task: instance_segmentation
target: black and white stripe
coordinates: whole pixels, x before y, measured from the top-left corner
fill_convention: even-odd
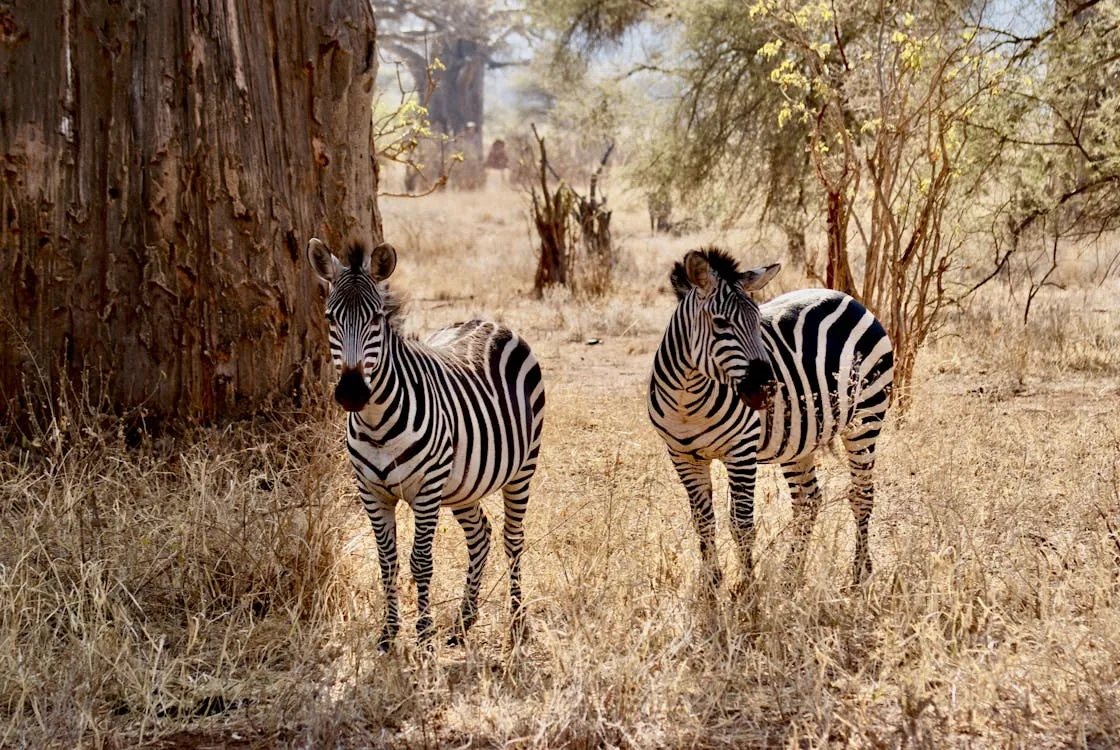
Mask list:
[[[715,527],[710,472],[711,460],[722,460],[728,471],[731,496],[731,520],[746,581],[750,576],[754,530],[754,495],[757,463],[779,463],[791,490],[796,530],[793,567],[801,568],[805,542],[821,502],[813,455],[838,436],[844,444],[852,480],[848,498],[858,526],[853,576],[858,583],[871,572],[867,532],[874,501],[873,472],[876,442],[889,405],[893,374],[893,351],[883,326],[857,300],[834,290],[810,289],[783,295],[759,307],[747,293],[762,287],[778,271],[778,265],[742,272],[730,255],[712,248],[689,252],[670,277],[680,301],[655,356],[648,401],[649,415],[668,447],[672,461],[686,489],[700,540],[701,554],[712,584],[718,585],[721,576],[714,546]]]
[[[426,642],[433,629],[429,601],[433,539],[441,506],[450,508],[466,534],[469,564],[464,595],[452,641],[458,642],[476,619],[479,587],[490,544],[490,526],[479,500],[500,488],[504,498],[503,544],[510,563],[510,593],[515,637],[524,626],[519,568],[524,541],[523,522],[540,446],[545,396],[539,365],[528,345],[504,325],[476,320],[444,328],[421,342],[398,334],[399,304],[383,283],[395,268],[396,252],[386,243],[371,251],[355,244],[343,266],[317,238],[308,244],[308,261],[330,288],[326,305],[332,358],[341,375],[334,396],[348,411],[347,443],[360,495],[375,532],[388,611],[378,647],[386,650],[399,629],[395,507],[401,498],[413,508],[415,537],[410,563],[418,594],[417,634]]]

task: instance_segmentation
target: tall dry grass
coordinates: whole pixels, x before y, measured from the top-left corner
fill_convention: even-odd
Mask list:
[[[545,368],[549,401],[544,448],[530,506],[525,573],[532,637],[519,653],[506,645],[505,561],[497,546],[484,580],[481,616],[465,647],[419,654],[409,626],[390,655],[377,656],[375,641],[383,612],[373,539],[355,497],[343,452],[341,417],[326,403],[311,413],[196,433],[179,442],[131,446],[93,414],[72,410],[65,433],[9,450],[0,461],[0,745],[16,747],[720,746],[1109,747],[1120,737],[1120,541],[1108,529],[1120,527],[1120,286],[1095,279],[1044,293],[1025,328],[1017,301],[995,286],[951,317],[919,361],[911,411],[888,427],[882,445],[871,546],[876,572],[866,589],[845,590],[854,537],[844,469],[835,455],[821,457],[826,503],[814,532],[805,581],[785,574],[789,496],[775,470],[760,472],[757,595],[744,603],[701,596],[697,547],[684,494],[645,415],[644,384],[653,351],[673,304],[666,283],[669,263],[692,244],[718,238],[751,261],[768,262],[751,232],[668,240],[648,238],[639,211],[615,213],[626,259],[610,297],[588,300],[559,291],[531,301],[533,258],[519,197],[493,192],[385,204],[385,225],[401,256],[395,283],[412,296],[408,329],[418,333],[472,314],[502,318],[532,340]],[[448,516],[439,525],[433,599],[438,624],[449,627],[458,606],[467,557],[459,529]],[[717,470],[721,558],[735,580],[725,474]],[[402,572],[404,622],[413,623],[416,593]],[[402,547],[411,545],[408,510],[400,509]],[[805,283],[790,272],[778,278],[779,292]],[[501,517],[499,500],[484,503],[492,520]]]

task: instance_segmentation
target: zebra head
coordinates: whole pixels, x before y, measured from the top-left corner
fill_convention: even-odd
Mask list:
[[[757,410],[764,409],[769,403],[774,382],[774,371],[761,337],[759,308],[748,293],[760,289],[780,271],[780,263],[741,272],[736,261],[724,251],[714,248],[691,251],[674,266],[671,279],[676,294],[688,311],[690,353],[694,366],[709,378],[733,387],[744,403]]]
[[[340,376],[334,394],[335,400],[349,412],[361,411],[369,401],[372,394],[370,383],[373,374],[381,363],[390,318],[399,305],[382,282],[392,274],[396,264],[396,250],[384,242],[371,250],[360,243],[350,246],[345,265],[336,258],[322,241],[312,238],[307,246],[307,257],[316,274],[329,286],[325,313],[329,324],[329,343],[333,362]]]

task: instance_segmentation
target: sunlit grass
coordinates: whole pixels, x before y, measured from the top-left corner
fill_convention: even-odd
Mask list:
[[[387,235],[401,253],[396,283],[413,298],[407,329],[418,334],[472,314],[502,318],[531,340],[545,369],[548,391],[544,449],[530,504],[524,570],[532,636],[522,651],[508,649],[505,558],[497,544],[484,580],[481,616],[464,649],[439,646],[429,658],[415,649],[415,589],[402,565],[403,630],[393,653],[378,657],[374,643],[383,613],[375,550],[343,453],[341,416],[326,402],[307,416],[194,433],[179,441],[131,446],[91,415],[73,412],[66,434],[10,450],[0,461],[0,746],[132,746],[138,743],[323,747],[472,745],[557,746],[1109,746],[1120,734],[1120,542],[1108,529],[1120,527],[1120,310],[1117,283],[1044,291],[1024,328],[1019,305],[996,287],[955,314],[920,359],[912,409],[904,420],[892,420],[883,439],[871,543],[876,572],[865,590],[846,590],[855,529],[844,498],[846,474],[835,455],[819,460],[826,494],[804,582],[785,573],[789,495],[771,467],[760,471],[755,597],[733,603],[726,590],[709,602],[697,586],[699,556],[684,493],[645,414],[644,384],[654,348],[673,304],[665,286],[670,260],[716,235],[666,240],[648,237],[639,212],[617,215],[625,262],[610,297],[590,300],[558,291],[530,299],[533,257],[517,196],[492,193],[383,203]],[[465,576],[466,552],[458,526],[447,516],[438,530],[433,598],[438,625],[451,625]],[[717,471],[720,557],[733,583],[738,577],[727,521],[726,474]],[[767,262],[755,248],[723,236],[745,261]],[[410,514],[400,509],[402,561],[411,545]],[[804,282],[788,269],[778,291]],[[491,520],[500,519],[500,500],[484,503]]]

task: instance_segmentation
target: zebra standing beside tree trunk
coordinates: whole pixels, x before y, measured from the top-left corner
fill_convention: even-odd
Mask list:
[[[714,545],[715,532],[710,465],[715,458],[724,462],[729,475],[732,525],[746,584],[750,582],[754,531],[754,494],[757,463],[779,463],[790,488],[794,507],[795,543],[792,568],[801,571],[806,541],[821,503],[813,455],[839,435],[845,447],[852,478],[848,498],[858,524],[853,574],[857,584],[872,572],[867,534],[874,498],[872,476],[876,443],[890,402],[894,351],[881,323],[855,299],[834,290],[813,289],[785,294],[759,307],[748,294],[763,287],[780,270],[778,264],[743,272],[732,257],[716,248],[690,252],[674,266],[670,281],[680,301],[655,356],[648,401],[650,418],[663,439],[687,492],[709,583],[718,587],[721,576]]]
[[[395,509],[400,498],[408,502],[414,514],[415,536],[410,565],[417,587],[418,608],[417,633],[424,644],[434,631],[429,605],[433,539],[441,506],[450,508],[466,534],[469,564],[464,596],[451,642],[458,644],[477,617],[477,598],[490,543],[490,526],[479,500],[500,487],[505,501],[504,546],[510,561],[509,583],[514,641],[520,640],[525,625],[519,574],[524,535],[522,526],[540,446],[545,396],[539,365],[528,344],[503,325],[475,320],[446,327],[420,342],[399,335],[400,303],[383,283],[396,267],[396,252],[388,243],[371,250],[359,244],[351,246],[344,266],[319,239],[311,239],[306,250],[310,264],[329,289],[326,304],[331,356],[340,375],[334,397],[348,412],[347,444],[360,496],[375,532],[388,615],[377,645],[385,652],[399,630]]]

